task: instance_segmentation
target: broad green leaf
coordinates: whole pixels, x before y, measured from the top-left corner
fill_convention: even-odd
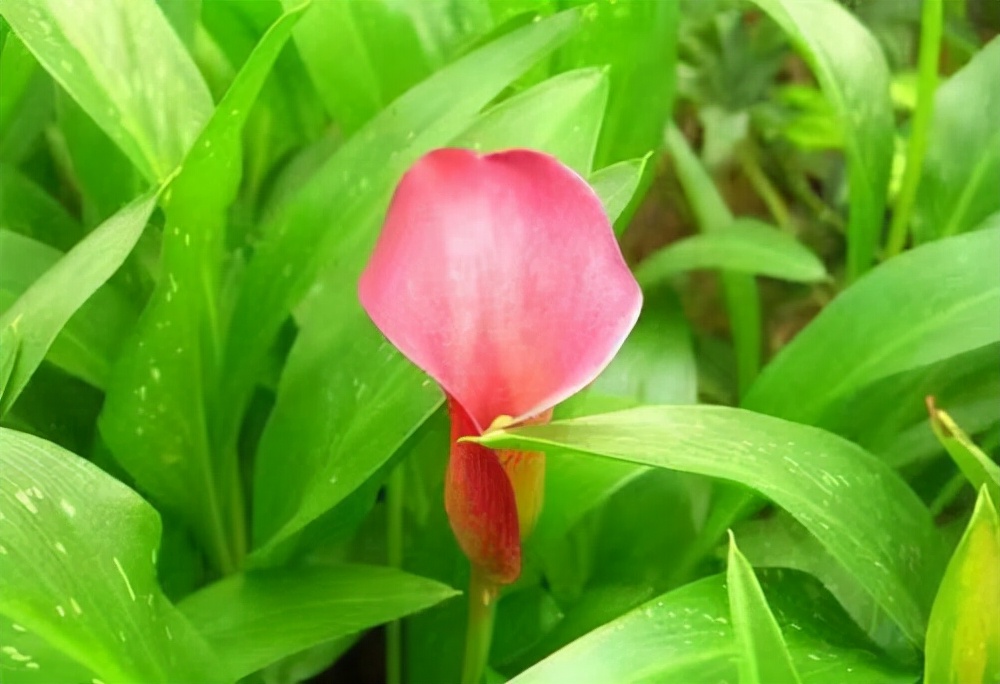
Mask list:
[[[864,25],[836,0],[751,0],[783,28],[811,68],[818,82],[841,122],[848,166],[849,200],[847,239],[847,271],[852,280],[871,268],[882,229],[893,152],[894,122],[890,91],[890,72],[880,46]]]
[[[595,2],[575,0],[568,3],[552,3],[558,5],[582,6],[583,20],[579,34],[555,54],[552,67],[556,71],[587,66],[608,67],[611,87],[608,110],[602,130],[596,158],[599,167],[644,155],[661,147],[663,127],[670,117],[674,100],[678,22],[681,8],[679,2],[620,2],[616,0],[599,0]]]
[[[46,441],[0,427],[0,461],[4,475],[0,483],[0,509],[5,523],[0,527],[0,613],[92,671],[106,684],[142,682],[171,684],[179,681],[222,682],[228,679],[202,638],[163,596],[156,581],[156,560],[161,525],[156,511],[137,494],[90,463]]]
[[[936,436],[958,466],[967,480],[975,489],[986,488],[992,501],[1000,505],[1000,466],[978,447],[952,418],[950,415],[936,406],[933,397],[929,397],[927,403],[931,426]]]
[[[52,81],[16,35],[10,33],[2,43],[0,54],[0,82],[3,86],[0,90],[0,161],[13,164],[21,161],[41,134],[50,117],[52,106]]]
[[[133,336],[116,365],[101,419],[101,432],[116,457],[143,489],[186,519],[219,569],[233,570],[238,562],[244,537],[240,509],[241,485],[238,478],[235,452],[213,453],[208,421],[216,401],[221,341],[218,295],[227,209],[237,194],[241,172],[240,135],[246,117],[302,9],[284,14],[271,28],[248,59],[185,160],[183,168],[164,193],[165,223],[161,278]]]
[[[471,124],[477,113],[511,81],[573,33],[579,19],[575,13],[563,13],[510,33],[459,59],[406,93],[350,140],[312,176],[310,181],[285,205],[285,209],[263,227],[263,236],[248,266],[234,310],[226,349],[223,392],[228,401],[220,429],[223,442],[235,440],[239,423],[274,338],[291,311],[309,291],[322,268],[343,267],[345,287],[354,293],[356,276],[374,238],[374,230],[398,178],[418,158],[429,150],[445,145]],[[358,354],[367,347],[358,339]],[[351,306],[359,316],[360,308],[352,301]],[[336,230],[330,230],[330,220],[335,220]],[[376,338],[370,333],[366,339],[369,343]]]
[[[995,504],[984,486],[980,491],[971,520],[950,561],[934,602],[926,639],[925,681],[933,684],[986,683],[1000,680],[1000,622],[995,618],[1000,612],[1000,522]]]
[[[691,338],[691,332],[679,300],[670,289],[661,288],[646,292],[639,320],[610,364],[589,387],[599,394],[634,399],[636,404],[697,404],[697,372]]]
[[[513,591],[502,596],[497,606],[496,623],[490,649],[490,662],[497,664],[509,662],[529,649],[561,620],[563,615],[559,606],[549,593],[541,587],[533,586],[517,591]]]
[[[157,0],[158,5],[179,38],[188,46],[192,46],[202,7],[202,0]]]
[[[84,232],[80,225],[70,216],[62,206],[43,189],[17,170],[4,164],[0,166],[0,229],[12,231],[39,241],[61,250],[68,250],[84,236]]]
[[[492,152],[508,147],[516,140],[518,146],[539,150],[551,154],[586,178],[591,170],[608,94],[608,76],[603,69],[580,69],[556,76],[500,104],[484,113],[464,132],[452,142],[453,146]],[[524,121],[533,121],[531,126],[525,126]]]
[[[479,440],[490,447],[534,449],[560,449],[593,454],[644,465],[680,470],[737,482],[758,491],[792,514],[859,580],[915,644],[921,641],[935,583],[940,575],[940,540],[926,508],[902,479],[879,460],[842,438],[810,427],[736,409],[700,406],[692,407],[647,407],[571,420],[488,433]]]
[[[158,192],[150,191],[124,208],[93,231],[31,285],[0,317],[0,329],[13,328],[20,338],[20,348],[11,376],[0,403],[0,415],[7,412],[39,364],[45,357],[52,343],[68,320],[121,265],[138,240],[155,206]],[[13,352],[9,346],[0,352],[0,357]]]
[[[212,112],[212,100],[207,88],[190,56],[153,0],[4,0],[1,12],[37,59],[114,141],[149,180],[162,181],[176,168]]]
[[[926,245],[888,261],[842,292],[768,364],[742,404],[747,408],[803,423],[817,423],[827,408],[873,381],[954,356],[1000,340],[1000,270],[995,268],[995,256],[1000,250],[1000,214],[988,228]]]
[[[353,133],[409,88],[429,75],[431,71],[429,61],[423,50],[413,20],[394,3],[384,0],[367,0],[363,2],[316,2],[294,32],[294,40],[327,111],[346,133]],[[282,0],[286,7],[295,4],[295,0]]]
[[[737,547],[735,538],[730,530],[727,575],[727,586],[731,618],[738,648],[739,680],[741,684],[756,684],[779,683],[795,684],[801,681],[792,660],[780,629],[773,615],[752,567]]]
[[[928,147],[915,207],[914,233],[918,240],[925,241],[965,232],[979,225],[986,217],[1000,209],[1000,131],[994,122],[1000,120],[1000,91],[995,82],[1000,69],[1000,38],[994,38],[971,59],[969,63],[942,85],[936,92]]]
[[[559,681],[580,684],[683,682],[687,684],[712,684],[737,681],[737,651],[729,610],[724,575],[709,577],[660,596],[580,638],[512,679],[510,684],[546,684]],[[904,672],[879,659],[831,598],[807,576],[788,572],[765,573],[762,583],[765,595],[781,628],[792,660],[804,683],[877,684],[912,684],[916,675]],[[771,679],[768,684],[786,681]]]
[[[790,235],[772,226],[753,219],[736,219],[729,225],[710,233],[704,233],[680,240],[658,251],[643,261],[635,273],[637,279],[645,288],[687,271],[701,269],[716,269],[736,273],[765,276],[795,282],[817,282],[828,278],[823,264],[811,251]]]
[[[738,274],[724,273],[721,278],[737,361],[738,386],[741,395],[746,392],[759,370],[762,347],[762,329],[759,294],[754,277]],[[699,225],[699,229],[704,233],[715,232],[732,224],[734,218],[705,168],[701,164],[676,126],[669,125],[666,134],[666,144],[685,194]]]
[[[603,168],[593,173],[588,180],[590,184],[601,198],[606,212],[609,218],[614,225],[616,235],[620,237],[628,224],[620,218],[632,200],[640,184],[649,156],[643,158],[624,161]]]
[[[315,645],[355,633],[426,608],[456,595],[455,590],[433,581],[384,567],[343,565],[255,571],[226,578],[205,588],[181,602],[180,609],[214,648],[238,679],[281,659]]]
[[[0,660],[0,679],[6,684],[50,684],[54,682],[93,682],[93,673],[88,669],[56,649],[36,634],[30,632],[22,625],[0,615],[0,652],[3,656]]]
[[[136,313],[126,299],[108,283],[94,291],[94,293],[65,324],[54,339],[45,356],[47,360],[99,388],[104,388],[114,358],[125,336],[135,322]],[[6,311],[28,288],[63,257],[62,252],[29,238],[0,228],[0,312]]]

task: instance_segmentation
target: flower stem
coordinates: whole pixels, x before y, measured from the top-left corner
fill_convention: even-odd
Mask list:
[[[478,568],[473,565],[469,586],[469,609],[464,662],[461,680],[462,684],[480,684],[488,661],[495,615],[497,587],[486,579]]]
[[[403,525],[405,478],[403,464],[398,464],[390,475],[386,489],[387,523],[387,552],[389,565],[401,569],[403,562]],[[397,620],[389,623],[386,629],[386,676],[387,684],[402,684],[402,622]]]
[[[890,259],[902,250],[906,240],[914,203],[920,181],[928,140],[938,76],[938,64],[940,51],[943,19],[942,0],[923,0],[923,6],[918,64],[918,81],[916,106],[911,123],[911,132],[904,173],[894,209],[884,256]]]

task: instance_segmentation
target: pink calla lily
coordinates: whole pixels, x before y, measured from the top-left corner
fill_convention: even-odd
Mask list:
[[[520,540],[528,533],[540,506],[544,461],[541,454],[494,451],[458,439],[483,433],[499,420],[505,425],[547,421],[552,407],[590,383],[611,360],[638,318],[642,295],[623,259],[600,201],[585,181],[551,156],[524,149],[485,155],[462,149],[439,149],[424,156],[404,175],[393,196],[380,237],[359,285],[360,302],[378,328],[407,357],[440,384],[447,397],[452,423],[452,447],[446,480],[446,506],[457,540],[473,564],[499,585],[515,580],[520,571]]]

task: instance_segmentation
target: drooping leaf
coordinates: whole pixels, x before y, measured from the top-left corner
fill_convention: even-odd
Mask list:
[[[567,449],[651,466],[675,469],[733,481],[754,489],[788,511],[816,536],[837,560],[858,579],[915,644],[921,641],[935,583],[941,570],[941,543],[928,512],[911,489],[881,461],[841,438],[821,430],[736,409],[707,406],[688,407],[647,407],[536,426],[489,432],[479,440],[490,447],[533,449]]]
[[[154,509],[131,490],[90,463],[46,441],[0,427],[0,461],[4,475],[0,484],[0,509],[5,523],[0,527],[0,613],[93,672],[108,684],[134,682],[231,681],[201,637],[165,598],[157,585],[155,564],[160,535],[160,520]]]
[[[995,618],[1000,612],[1000,522],[995,504],[984,486],[980,491],[971,519],[950,561],[934,602],[926,637],[925,681],[946,684],[995,682],[1000,678],[1000,625]]]
[[[241,513],[225,518],[222,511],[239,511],[240,484],[236,475],[235,452],[214,452],[209,421],[217,395],[220,347],[219,293],[227,208],[236,195],[241,174],[240,135],[246,117],[302,9],[284,13],[262,39],[245,64],[185,160],[183,168],[164,195],[166,220],[160,282],[141,318],[139,326],[116,365],[101,419],[101,432],[117,458],[142,488],[187,521],[220,569],[234,570],[242,542]]]
[[[69,2],[58,0],[25,0],[3,3],[4,17],[46,70],[60,83],[127,155],[148,180],[163,181],[175,169],[209,117],[212,107],[211,96],[194,63],[154,0],[84,0]]]
[[[1000,214],[989,228],[919,247],[885,263],[841,293],[769,363],[743,402],[746,408],[805,423],[816,423],[829,406],[875,380],[954,356],[1000,340],[1000,272],[995,267],[995,255],[1000,249]]]
[[[996,86],[996,74],[1000,72],[1000,39],[995,38],[936,91],[927,153],[916,202],[913,231],[918,240],[926,241],[964,232],[982,224],[989,215],[1000,210],[1000,194],[996,190],[1000,183],[1000,132],[994,122],[1000,119],[1000,90]]]
[[[752,567],[737,547],[735,538],[730,531],[727,573],[727,586],[731,619],[738,647],[739,680],[741,684],[765,684],[769,682],[795,684],[801,682],[788,650],[780,628],[775,620]]]
[[[11,376],[0,403],[0,415],[8,411],[66,322],[95,291],[108,280],[121,265],[138,240],[155,206],[158,193],[151,190],[124,208],[93,231],[31,285],[0,317],[0,329],[13,328],[20,338],[19,352]],[[2,357],[13,352],[13,348],[9,346],[0,351]]]
[[[343,565],[254,571],[226,578],[195,593],[179,604],[180,609],[222,658],[229,671],[240,678],[311,646],[359,632],[423,609],[454,596],[457,592],[439,583],[389,568]]]
[[[645,287],[658,283],[680,273],[697,269],[715,269],[751,275],[761,275],[794,282],[816,282],[824,280],[827,276],[823,263],[807,248],[790,235],[776,228],[753,219],[736,219],[729,225],[710,233],[704,233],[680,240],[658,251],[642,262],[636,273],[637,280]]]
[[[841,122],[848,165],[849,203],[847,238],[847,272],[851,279],[857,278],[871,267],[882,228],[893,150],[894,119],[890,93],[890,74],[886,60],[877,42],[865,26],[836,0],[751,0],[783,28],[811,68],[818,82]]]
[[[624,684],[669,681],[703,684],[736,681],[739,654],[730,621],[724,576],[712,576],[658,597],[587,634],[512,679],[510,684],[541,684],[551,682],[573,682],[579,684]],[[831,598],[806,575],[787,572],[767,573],[762,583],[765,595],[783,632],[791,658],[804,684],[834,682],[858,684],[912,684],[914,676],[877,657]]]

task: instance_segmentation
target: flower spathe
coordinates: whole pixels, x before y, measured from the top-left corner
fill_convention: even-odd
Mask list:
[[[592,381],[617,352],[638,317],[642,295],[623,259],[599,198],[582,178],[549,155],[524,149],[482,155],[463,149],[440,149],[423,156],[402,178],[391,201],[381,234],[358,286],[361,303],[379,330],[407,357],[440,384],[447,397],[452,426],[452,443],[445,488],[446,511],[460,546],[478,569],[498,585],[512,582],[520,573],[520,539],[530,531],[541,504],[544,459],[541,454],[492,450],[458,439],[481,434],[496,422],[506,425],[548,421],[552,407]]]

